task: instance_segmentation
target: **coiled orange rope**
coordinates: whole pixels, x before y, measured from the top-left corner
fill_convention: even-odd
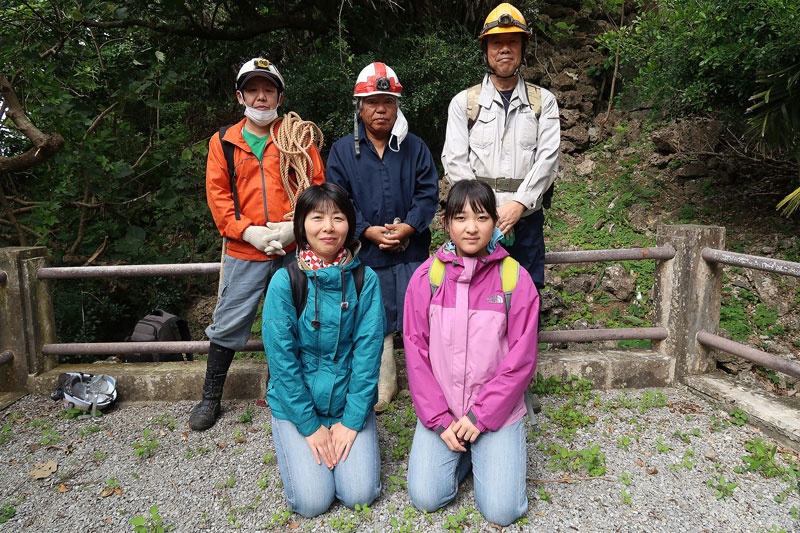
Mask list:
[[[324,138],[320,129],[314,122],[302,120],[294,111],[285,114],[276,133],[275,130],[276,120],[270,127],[270,134],[280,154],[279,165],[282,184],[291,204],[291,211],[283,216],[285,220],[292,220],[297,199],[302,192],[312,184],[312,179],[315,171],[313,160],[308,151],[313,145],[319,151],[322,147]]]

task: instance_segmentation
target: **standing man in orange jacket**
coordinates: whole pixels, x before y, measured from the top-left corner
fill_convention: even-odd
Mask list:
[[[292,223],[293,205],[289,195],[295,193],[281,176],[280,152],[273,136],[281,122],[276,111],[283,100],[285,83],[277,68],[266,59],[254,58],[242,64],[236,79],[236,95],[239,103],[244,106],[245,118],[214,135],[210,140],[206,176],[207,200],[217,227],[227,243],[223,275],[212,323],[205,331],[211,342],[201,402],[192,409],[188,425],[194,430],[204,430],[213,426],[221,411],[220,403],[227,374],[235,352],[243,348],[249,337],[259,303],[273,275],[288,261],[293,259],[295,246]],[[316,146],[312,144],[308,149],[307,177],[314,185],[324,181],[324,167]]]

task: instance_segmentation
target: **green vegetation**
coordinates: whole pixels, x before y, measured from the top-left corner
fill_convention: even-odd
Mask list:
[[[398,490],[405,489],[407,486],[407,482],[404,475],[403,469],[404,468],[400,467],[396,474],[389,476],[390,485],[389,486],[389,491],[394,492]]]
[[[568,448],[555,443],[549,444],[539,443],[540,448],[549,455],[549,461],[548,468],[552,471],[563,470],[569,472],[584,472],[590,476],[600,476],[606,473],[605,462],[606,455],[600,451],[600,446],[590,443],[587,448],[573,451]]]
[[[710,479],[707,484],[710,488],[714,489],[716,498],[720,500],[732,495],[734,490],[738,485],[738,483],[726,481],[724,477],[721,475],[716,479]]]
[[[243,424],[252,424],[253,417],[254,413],[254,409],[252,405],[247,405],[245,412],[241,414],[239,418],[239,422]]]
[[[137,457],[143,457],[152,456],[155,452],[158,446],[157,438],[154,436],[150,438],[151,431],[148,427],[143,430],[143,436],[141,442],[135,442],[131,444],[134,450],[134,455]]]
[[[637,88],[640,99],[672,111],[721,109],[741,112],[749,105],[748,98],[761,90],[757,81],[761,72],[790,66],[797,59],[796,52],[800,47],[800,36],[796,30],[800,23],[800,4],[778,0],[766,0],[754,3],[730,2],[717,2],[713,0],[671,0],[650,3],[650,8],[641,10],[630,25],[607,33],[597,40],[608,50],[614,51],[619,43],[622,66],[633,68],[636,73],[631,81]],[[741,36],[732,41],[730,35]]]
[[[9,503],[4,503],[0,508],[0,523],[4,523],[11,519],[15,516],[16,512],[16,507]]]
[[[175,422],[174,417],[170,414],[165,412],[161,415],[153,420],[153,422],[162,426],[170,430],[170,431],[174,431],[177,427],[177,423]]]
[[[746,413],[742,410],[737,408],[738,409],[732,409],[730,413],[730,423],[734,425],[741,426],[747,424],[748,417]]]
[[[379,420],[381,424],[387,431],[390,435],[394,435],[396,439],[394,446],[389,450],[381,450],[388,453],[393,460],[400,460],[404,458],[410,450],[417,421],[416,413],[411,402],[410,396],[402,396],[395,399],[381,416]]]
[[[760,438],[756,438],[746,442],[744,446],[749,455],[743,456],[742,460],[746,465],[745,470],[760,473],[767,478],[771,478],[782,474],[786,471],[776,462],[775,455],[777,450],[777,446],[770,446]]]
[[[121,5],[104,1],[77,4],[64,0],[5,3],[0,10],[0,84],[13,92],[21,107],[2,115],[1,205],[0,246],[44,245],[58,264],[79,265],[90,259],[96,263],[167,263],[215,261],[219,258],[220,239],[206,205],[204,179],[208,140],[219,127],[240,119],[243,111],[233,98],[233,76],[241,63],[259,52],[276,62],[288,84],[281,113],[293,111],[320,124],[328,150],[334,140],[352,131],[352,89],[357,73],[368,63],[380,58],[394,68],[404,85],[403,106],[412,131],[421,135],[436,155],[442,147],[448,101],[460,90],[480,80],[484,70],[473,30],[462,27],[463,21],[485,16],[482,6],[452,3],[438,12],[435,20],[423,15],[430,6],[415,0],[396,10],[393,2],[344,3],[341,8],[317,1],[306,3],[299,18],[293,5],[245,0],[224,6],[211,2],[157,4],[137,0]],[[180,312],[196,289],[216,283],[215,277],[176,280],[171,278],[63,281],[53,285],[59,341],[65,342],[121,341],[137,320],[155,307]],[[10,117],[25,115],[49,143],[35,146]],[[61,361],[84,362],[95,358],[74,356]],[[372,23],[384,19],[393,21],[390,25]]]
[[[149,516],[137,516],[130,519],[129,522],[134,527],[133,531],[136,533],[163,533],[166,531],[170,531],[175,529],[175,527],[170,525],[164,525],[162,517],[159,513],[158,505],[153,505],[149,510]]]

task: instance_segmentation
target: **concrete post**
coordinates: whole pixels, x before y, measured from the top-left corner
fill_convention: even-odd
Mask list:
[[[714,368],[715,362],[708,349],[696,341],[696,335],[701,329],[715,334],[719,323],[722,282],[722,267],[718,264],[709,264],[700,256],[704,247],[723,249],[725,238],[725,228],[717,226],[675,225],[659,225],[657,229],[657,246],[672,245],[677,252],[673,259],[656,263],[654,297],[655,303],[655,324],[666,328],[669,332],[667,339],[653,343],[654,349],[675,359],[675,373],[677,378],[707,372]]]
[[[46,266],[46,249],[42,247],[14,247],[0,249],[0,269],[7,273],[6,284],[0,284],[0,352],[12,354],[8,363],[0,364],[0,392],[29,390],[29,377],[49,370],[56,366],[58,359],[54,356],[44,356],[41,349],[44,344],[55,342],[54,314],[49,289],[46,282],[37,279],[36,272],[40,267]]]

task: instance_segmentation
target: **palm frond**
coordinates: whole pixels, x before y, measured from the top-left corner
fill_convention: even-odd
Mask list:
[[[783,215],[788,216],[792,214],[796,210],[800,207],[800,187],[799,187],[788,195],[777,204],[776,209],[781,210]]]

